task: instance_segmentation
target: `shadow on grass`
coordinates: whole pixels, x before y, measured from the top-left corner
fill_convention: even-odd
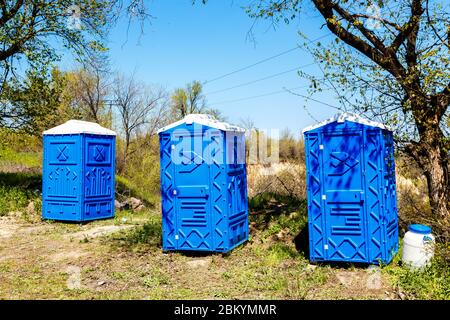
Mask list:
[[[175,251],[164,251],[164,253],[177,253],[190,258],[200,258],[209,257],[214,255],[218,255],[223,254],[221,255],[226,256],[231,253],[230,252],[226,253],[213,252],[205,251],[190,251],[179,250]]]
[[[42,190],[42,175],[39,173],[28,173],[18,172],[10,173],[0,172],[0,185],[7,187],[17,187],[25,189],[36,190]]]
[[[326,261],[328,262],[318,262],[312,263],[318,266],[324,267],[327,266],[334,269],[354,269],[352,268],[359,269],[366,269],[371,266],[372,266],[372,264],[366,263],[361,263],[357,262],[351,263],[345,262],[341,262],[335,261],[337,262],[330,261]]]
[[[288,229],[292,234],[296,234],[301,227],[305,225],[306,217],[306,201],[303,199],[297,199],[292,197],[274,194],[265,194],[257,198],[249,199],[249,205],[251,213],[250,221],[257,232],[266,236],[273,230],[267,232],[269,223],[275,224],[274,232],[278,232],[275,229]],[[152,247],[162,251],[162,233],[161,218],[152,216],[144,225],[125,231],[113,236],[113,242],[123,247],[132,250],[136,246]],[[218,254],[225,257],[231,253],[210,252],[200,251],[176,250],[170,251],[163,252],[168,253],[175,252],[188,257],[204,257]]]
[[[34,203],[38,214],[40,214],[40,203],[42,184],[42,179],[40,174],[30,173],[10,173],[0,172],[0,216],[6,215],[12,212],[25,212],[25,209],[32,200]]]
[[[62,220],[58,220],[42,218],[41,221],[47,223],[51,224],[68,225],[78,225],[82,226],[97,223],[95,222],[103,221],[112,220],[115,218],[113,217],[109,217],[107,218],[99,218],[92,220],[82,221]]]
[[[306,199],[301,199],[287,195],[282,195],[274,193],[264,193],[249,199],[249,208],[252,222],[256,222],[256,228],[265,228],[269,222],[283,215],[292,214],[290,213],[296,212],[302,215],[306,215]]]
[[[306,223],[305,225],[294,239],[294,243],[297,251],[304,254],[304,256],[309,258],[310,253],[309,246],[309,233],[308,224]]]

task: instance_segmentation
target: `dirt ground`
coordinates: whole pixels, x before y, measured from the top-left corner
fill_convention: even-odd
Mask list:
[[[347,268],[324,265],[310,265],[305,257],[296,251],[292,239],[279,241],[261,236],[258,231],[252,230],[250,241],[228,254],[209,254],[197,255],[178,253],[163,253],[159,243],[160,218],[157,211],[149,211],[141,214],[121,213],[114,219],[83,224],[71,224],[54,222],[28,221],[16,216],[0,217],[0,299],[7,299],[393,299],[397,298],[386,277],[378,268]]]

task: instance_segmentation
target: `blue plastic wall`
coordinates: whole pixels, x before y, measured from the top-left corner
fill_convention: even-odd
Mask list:
[[[115,137],[84,134],[75,134],[73,135],[44,135],[43,164],[43,197],[42,218],[47,219],[69,221],[87,221],[114,217],[115,165]]]
[[[203,126],[199,131],[194,129],[194,125],[183,124],[175,128],[160,133],[161,193],[162,197],[162,236],[163,250],[228,252],[248,239],[248,206],[245,155],[245,139],[244,134],[229,135],[222,131]],[[186,161],[179,164],[171,158],[172,150],[178,150],[178,144],[191,140],[191,145],[184,148],[183,154]],[[217,155],[213,163],[203,160],[204,150],[213,149]],[[245,157],[241,164],[237,160],[242,153]],[[202,148],[194,148],[195,143]]]
[[[398,250],[398,222],[393,139],[392,132],[376,127],[346,121],[342,123],[334,122],[305,133],[305,144],[307,179],[308,216],[310,260],[315,262],[326,261],[357,262],[374,264],[389,263]]]

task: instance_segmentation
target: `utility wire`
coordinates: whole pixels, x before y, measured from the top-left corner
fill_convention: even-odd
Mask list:
[[[203,85],[222,79],[226,77],[242,71],[246,70],[255,66],[271,60],[301,48],[298,46],[295,47],[290,49],[282,52],[278,54],[265,59],[259,61],[255,63],[225,74],[204,82]]]
[[[250,85],[255,83],[273,78],[282,75],[295,71],[297,71],[300,69],[315,65],[315,62],[307,64],[303,65],[302,65],[295,68],[274,74],[261,78],[248,82],[237,85],[223,89],[214,91],[209,93],[206,93],[207,96],[218,93],[238,88]]]
[[[215,105],[232,103],[237,102],[249,100],[258,98],[263,97],[284,93],[288,92],[288,90],[293,90],[297,89],[304,88],[308,87],[310,85],[303,85],[305,86],[301,86],[288,89],[285,89],[264,94],[253,96],[243,98],[232,100],[224,101],[216,103],[211,103],[211,105]]]
[[[242,98],[233,100],[224,101],[216,103],[211,103],[211,105],[215,105],[226,104],[244,101],[275,95],[283,93],[290,93],[294,95],[299,96],[305,99],[310,100],[323,105],[336,109],[338,109],[337,107],[319,100],[291,91],[294,90],[309,87],[309,85],[302,85],[304,86],[300,86],[281,90],[268,93],[259,95]]]
[[[216,81],[245,70],[249,69],[253,67],[271,60],[281,56],[299,49],[301,49],[302,48],[298,45],[290,49],[277,54],[251,64],[225,74],[203,82],[203,86],[214,81]],[[312,40],[308,41],[308,43],[311,43],[322,39],[332,34],[330,33]]]
[[[315,102],[332,108],[335,109],[339,110],[339,108],[330,104],[324,102],[307,96],[294,92],[290,91],[296,89],[286,89],[286,91],[292,94],[303,98],[307,100],[310,100]]]
[[[281,91],[276,91],[265,94],[247,97],[233,100],[224,101],[216,103],[211,103],[212,106],[216,105],[225,104],[243,101],[254,99],[258,98],[263,97],[274,95],[287,92],[285,91],[287,90],[279,90]],[[290,90],[298,89],[302,87],[294,87],[296,88],[291,88]]]

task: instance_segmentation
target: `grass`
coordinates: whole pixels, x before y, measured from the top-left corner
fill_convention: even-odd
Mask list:
[[[138,186],[129,179],[122,176],[116,175],[116,191],[119,195],[119,198],[128,197],[135,197],[142,200],[146,206],[153,206],[159,202],[159,194],[155,194],[155,192],[150,192],[145,189]]]
[[[162,229],[161,222],[161,217],[158,215],[152,214],[148,216],[144,224],[132,229],[133,230],[128,230],[113,236],[112,239],[113,242],[125,248],[132,250],[138,250],[142,247],[145,249],[157,247],[160,248],[161,246]]]
[[[42,180],[41,175],[30,173],[0,173],[0,216],[5,215],[11,212],[21,211],[25,212],[25,209],[32,200],[35,204],[35,213],[39,214],[41,207],[41,182]]]
[[[433,260],[431,265],[422,270],[412,270],[401,265],[400,255],[397,255],[394,260],[390,265],[384,267],[384,272],[389,275],[393,286],[397,289],[398,292],[404,295],[406,299],[437,300],[450,300],[450,270],[449,263],[443,257],[441,250],[448,250],[449,248],[443,248],[444,244],[437,244],[437,254]]]
[[[18,152],[12,149],[7,147],[0,147],[0,167],[4,168],[10,166],[16,166],[28,168],[40,168],[42,165],[42,156],[40,152]]]
[[[35,213],[40,215],[41,205],[41,199],[42,177],[40,173],[22,172],[15,172],[35,168],[38,172],[41,165],[41,154],[37,152],[19,152],[3,145],[0,149],[0,170],[4,172],[0,172],[0,216],[8,214],[10,212],[20,212],[26,215],[27,213],[26,208],[30,202],[34,202]]]
[[[144,276],[143,281],[143,285],[147,287],[154,288],[162,285],[166,285],[170,284],[170,279],[168,275],[162,270],[158,268],[156,268],[152,270],[152,272],[148,275]]]
[[[114,219],[91,222],[84,225],[32,220],[17,218],[17,225],[37,229],[31,233],[19,231],[9,238],[3,238],[0,244],[0,298],[37,299],[209,299],[213,298],[238,299],[385,299],[385,290],[391,293],[390,298],[423,299],[450,299],[450,268],[441,251],[449,252],[449,247],[440,246],[432,265],[422,272],[413,272],[402,266],[399,254],[390,265],[381,267],[384,287],[380,290],[370,291],[364,287],[367,271],[360,267],[343,268],[329,264],[313,266],[309,264],[304,231],[307,225],[307,210],[305,200],[274,193],[264,193],[249,199],[251,232],[249,241],[228,254],[191,255],[180,252],[163,253],[161,249],[161,214],[151,205],[159,202],[158,196],[135,186],[136,182],[119,176],[117,180],[117,191],[145,200],[148,209],[142,212],[118,211]],[[0,174],[0,216],[13,211],[27,212],[26,208],[32,200],[35,204],[35,209],[40,210],[42,176],[36,173],[11,172]],[[12,167],[18,164],[29,167],[37,166],[40,157],[26,153],[16,155],[4,151],[0,156],[0,163]],[[70,234],[110,225],[129,227],[97,239],[72,240]],[[66,268],[73,265],[82,268],[82,288],[69,290],[66,284],[68,276]],[[343,285],[337,280],[337,273],[343,273],[359,281],[347,286]],[[206,260],[206,267],[191,268],[189,262],[196,259]],[[76,258],[71,254],[79,251],[86,254]],[[53,256],[68,253],[57,261]]]
[[[32,235],[25,233],[4,241],[2,252],[5,257],[14,252],[16,259],[0,261],[0,298],[123,299],[268,299],[381,299],[385,298],[384,289],[373,292],[366,291],[360,284],[365,282],[366,270],[359,268],[342,268],[330,265],[311,266],[304,254],[296,249],[295,234],[306,225],[305,212],[286,210],[273,216],[265,221],[258,215],[252,217],[254,225],[250,241],[237,248],[230,254],[188,255],[180,252],[163,253],[161,249],[161,216],[152,209],[144,212],[119,211],[113,220],[95,221],[83,226],[58,223],[39,223],[45,231]],[[449,271],[444,265],[437,262],[422,273],[413,273],[402,267],[398,255],[392,264],[381,269],[390,291],[401,291],[410,299],[449,299]],[[133,225],[131,229],[121,230],[111,235],[87,241],[69,241],[67,236],[71,233],[105,225]],[[66,289],[67,275],[65,269],[70,265],[81,266],[83,287],[75,290]],[[342,286],[336,279],[336,272],[348,274],[352,277],[359,277],[363,280],[356,285]],[[78,251],[89,253],[81,258],[53,261],[52,256],[56,253]],[[205,267],[192,268],[187,264],[194,259],[209,260]],[[12,243],[23,248],[18,252],[13,248]],[[284,231],[283,235],[279,236],[280,231]]]
[[[32,238],[37,247],[41,241],[45,241],[44,249],[53,242],[67,247],[68,252],[81,249],[89,252],[89,256],[69,264],[81,263],[83,288],[74,290],[67,290],[65,264],[44,262],[41,253],[33,247],[30,256],[22,258],[21,262],[0,262],[0,270],[5,271],[0,282],[0,297],[31,298],[96,299],[203,299],[207,298],[242,299],[301,299],[384,298],[384,290],[374,293],[364,292],[364,288],[343,287],[336,280],[336,272],[348,273],[354,277],[367,274],[360,268],[344,269],[330,265],[320,265],[312,268],[305,254],[297,249],[295,240],[299,231],[306,227],[306,212],[303,201],[265,194],[252,208],[253,213],[265,207],[272,213],[267,216],[260,212],[251,216],[253,227],[250,241],[234,250],[231,254],[217,254],[202,256],[191,256],[180,253],[161,253],[161,216],[153,210],[136,213],[129,211],[119,211],[113,220],[96,221],[84,226],[58,223],[41,223],[51,230]],[[412,272],[401,266],[398,255],[393,263],[381,269],[393,291],[403,293],[407,299],[449,299],[449,269],[437,259],[431,267],[422,273]],[[103,225],[134,225],[131,229],[123,230],[102,238],[63,244],[65,235]],[[211,261],[205,269],[191,269],[185,264],[193,259],[206,259]],[[29,241],[24,234],[22,241]],[[98,287],[99,282],[106,284]]]

